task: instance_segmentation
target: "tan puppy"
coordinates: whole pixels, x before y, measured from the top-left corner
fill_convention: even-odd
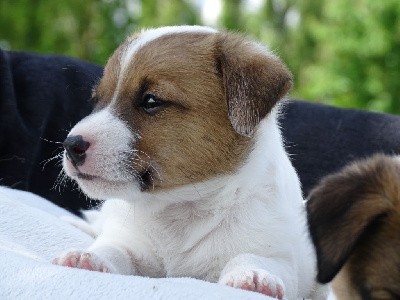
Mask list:
[[[312,238],[317,250],[318,266],[318,280],[323,283],[327,283],[333,279],[332,285],[335,296],[339,299],[400,299],[400,158],[381,155],[377,155],[371,158],[354,163],[335,174],[326,177],[321,182],[311,193],[307,205],[309,226]]]

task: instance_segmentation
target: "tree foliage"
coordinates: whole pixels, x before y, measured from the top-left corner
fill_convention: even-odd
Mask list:
[[[295,85],[291,96],[347,107],[354,107],[396,113],[400,113],[400,1],[396,0],[377,1],[373,0],[318,0],[260,0],[255,8],[257,1],[241,0],[222,0],[222,11],[215,25],[220,27],[243,32],[269,45],[270,49],[278,54],[287,62],[295,77]],[[180,24],[202,24],[200,5],[203,1],[197,0],[73,0],[63,1],[41,0],[1,0],[0,5],[0,46],[8,49],[64,54],[103,64],[118,44],[130,33],[140,28]]]
[[[304,63],[300,62],[296,69],[299,81],[298,93],[307,98],[319,98],[338,105],[348,107],[359,107],[374,110],[400,113],[400,1],[396,0],[375,1],[371,0],[359,0],[351,2],[351,7],[348,0],[337,0],[333,1],[323,0],[315,13],[311,14],[305,13],[313,9],[310,3],[301,7],[301,13],[304,17],[298,29],[301,34],[297,37],[304,35],[308,40],[300,42],[294,50],[310,51],[310,56]]]

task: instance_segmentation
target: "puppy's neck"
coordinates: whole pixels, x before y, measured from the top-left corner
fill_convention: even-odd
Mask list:
[[[261,194],[268,190],[267,194],[282,197],[282,194],[288,194],[289,198],[298,199],[302,196],[299,181],[297,175],[294,170],[284,149],[279,127],[276,120],[279,108],[276,108],[260,123],[253,137],[255,144],[244,162],[234,174],[230,174],[222,175],[206,181],[194,183],[177,188],[154,193],[140,193],[136,194],[130,199],[125,199],[135,203],[135,208],[144,212],[155,213],[163,210],[172,205],[175,207],[190,202],[200,209],[203,208],[213,209],[227,207],[252,200],[252,194]]]

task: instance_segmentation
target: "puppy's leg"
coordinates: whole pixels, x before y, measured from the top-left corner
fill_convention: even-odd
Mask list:
[[[57,265],[94,271],[122,274],[136,274],[138,273],[135,267],[133,254],[125,247],[114,245],[98,245],[98,243],[94,243],[90,248],[84,251],[78,250],[74,251],[70,251],[53,260],[52,262]]]
[[[219,283],[233,287],[257,292],[276,298],[281,299],[285,298],[292,299],[296,298],[297,282],[293,282],[297,275],[298,274],[293,274],[293,270],[289,265],[289,264],[282,260],[266,258],[251,254],[241,254],[230,260],[221,273]]]
[[[153,249],[149,240],[144,235],[136,234],[134,228],[130,228],[127,233],[127,227],[111,226],[109,223],[106,228],[89,248],[83,251],[69,251],[57,258],[53,260],[53,264],[70,267],[102,272],[132,275],[145,275],[155,277],[162,276],[162,264],[152,250]]]

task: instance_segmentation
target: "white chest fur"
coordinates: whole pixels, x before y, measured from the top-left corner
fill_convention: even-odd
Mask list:
[[[237,255],[249,253],[282,262],[283,270],[278,271],[287,284],[286,296],[303,294],[312,288],[314,272],[314,254],[309,242],[304,219],[303,201],[297,176],[284,151],[274,113],[259,125],[257,141],[250,156],[237,173],[162,193],[137,193],[132,199],[118,200],[109,200],[105,205],[98,220],[104,220],[100,235],[94,248],[100,248],[111,243],[130,249],[138,263],[136,267],[141,275],[154,276],[187,276],[215,282],[228,262]]]

